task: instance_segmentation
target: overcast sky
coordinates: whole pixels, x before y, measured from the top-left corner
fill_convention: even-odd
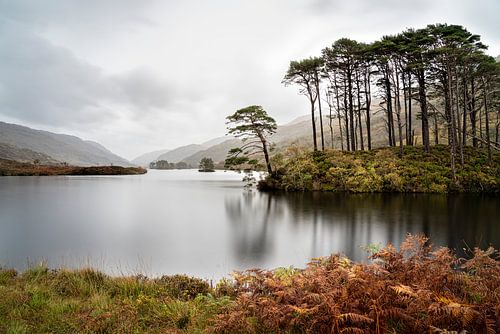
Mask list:
[[[348,0],[197,0],[162,1],[148,0],[0,0],[0,120],[51,131],[71,134],[99,142],[116,153],[130,159],[144,152],[204,141],[225,134],[225,117],[239,108],[252,104],[261,105],[281,124],[308,113],[308,102],[292,87],[284,87],[281,82],[290,60],[319,55],[321,50],[343,36],[370,43],[383,35],[398,33],[408,27],[420,28],[430,23],[460,24],[482,37],[482,41],[490,47],[488,53],[495,56],[500,54],[500,0]]]

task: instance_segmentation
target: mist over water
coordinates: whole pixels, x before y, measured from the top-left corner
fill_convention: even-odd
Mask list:
[[[133,176],[49,177],[0,177],[0,266],[24,269],[27,265],[45,261],[52,267],[78,267],[90,265],[115,275],[141,273],[148,275],[158,275],[180,273],[216,279],[238,270],[256,267],[267,268],[293,265],[302,268],[311,258],[339,252],[359,261],[366,261],[367,254],[363,246],[390,242],[398,246],[407,233],[426,233],[434,244],[452,247],[462,254],[462,248],[493,245],[498,248],[500,238],[500,197],[465,195],[338,194],[318,193],[271,194],[245,191],[241,181],[242,175],[231,172],[199,173],[194,170],[150,171],[145,175]]]

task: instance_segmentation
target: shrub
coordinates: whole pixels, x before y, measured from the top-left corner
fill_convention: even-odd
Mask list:
[[[190,277],[186,275],[174,275],[170,276],[163,276],[156,282],[166,289],[167,293],[173,298],[178,298],[184,300],[193,299],[199,294],[206,294],[211,292],[210,285],[204,280],[198,278]]]

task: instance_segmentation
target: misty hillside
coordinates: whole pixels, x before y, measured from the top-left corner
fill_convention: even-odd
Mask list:
[[[202,146],[206,148],[220,144],[228,140],[233,139],[235,138],[231,136],[222,136],[220,137],[214,138],[200,144]]]
[[[40,164],[49,165],[56,164],[60,163],[60,162],[45,154],[33,151],[29,149],[24,148],[20,148],[15,146],[3,143],[0,143],[0,159],[4,159],[27,163],[32,163],[37,160],[38,160]]]
[[[172,163],[176,163],[179,162],[195,153],[206,148],[207,147],[197,144],[189,144],[191,145],[187,145],[179,147],[162,154],[155,159],[153,160],[165,160]]]
[[[201,150],[186,158],[182,160],[192,166],[197,167],[202,158],[206,157],[212,159],[216,163],[224,161],[226,157],[229,150],[236,147],[240,147],[241,141],[237,139],[230,139],[223,142],[203,150]]]
[[[150,163],[151,162],[157,160],[157,158],[161,155],[170,151],[169,149],[162,149],[164,150],[159,150],[145,153],[131,160],[131,164],[132,163],[136,165],[144,167],[148,167]]]
[[[75,136],[53,133],[46,131],[32,129],[24,126],[2,122],[0,122],[0,142],[21,149],[26,149],[46,155],[60,162],[65,162],[71,165],[85,166],[98,165],[112,165],[131,166],[131,163],[108,150],[98,143],[91,141],[85,141]]]

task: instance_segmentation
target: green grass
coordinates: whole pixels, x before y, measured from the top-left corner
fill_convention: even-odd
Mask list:
[[[142,276],[118,277],[111,277],[90,268],[75,270],[51,270],[41,264],[22,273],[9,269],[0,269],[0,333],[185,333],[201,333],[211,325],[211,321],[231,302],[229,298],[203,280],[182,275],[166,276],[154,279]]]
[[[399,157],[399,148],[385,148],[368,151],[344,152],[333,150],[318,152],[297,148],[290,148],[284,153],[274,157],[274,165],[275,173],[259,184],[261,190],[309,191],[313,190],[326,191],[339,191],[360,193],[381,192],[413,192],[430,193],[471,192],[500,193],[500,153],[493,154],[493,161],[489,165],[485,150],[466,147],[463,167],[457,160],[456,179],[453,180],[450,164],[450,157],[448,148],[442,145],[431,147],[431,153],[426,153],[419,147],[404,147],[404,155]]]

